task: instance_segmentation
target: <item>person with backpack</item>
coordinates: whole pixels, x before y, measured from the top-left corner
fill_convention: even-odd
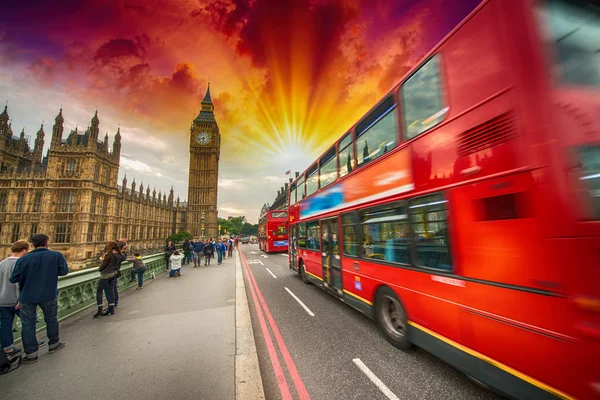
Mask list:
[[[231,257],[232,257],[234,244],[233,240],[230,238],[228,241],[228,256]]]
[[[183,254],[184,252],[183,265],[184,265],[188,264],[191,260],[192,245],[189,239],[185,239],[184,243],[183,244]]]
[[[5,353],[9,356],[16,354],[20,352],[19,348],[14,347],[13,326],[14,317],[19,315],[18,289],[16,284],[9,282],[9,279],[14,269],[17,260],[28,253],[29,247],[29,243],[25,241],[16,241],[11,248],[11,255],[0,263],[0,339],[1,345]]]
[[[205,260],[205,266],[210,265],[210,260],[214,255],[214,248],[211,242],[207,241],[204,245],[203,251]]]
[[[69,271],[65,258],[62,253],[48,249],[49,237],[44,234],[36,234],[30,238],[35,249],[18,259],[9,279],[10,283],[18,283],[19,289],[19,310],[22,323],[21,335],[25,356],[21,361],[25,364],[30,364],[38,361],[38,353],[39,343],[36,336],[37,314],[38,307],[42,310],[46,324],[46,331],[48,339],[49,353],[54,353],[66,347],[68,342],[61,342],[59,337],[58,306],[57,298],[58,290],[58,277],[67,275]]]
[[[170,268],[170,258],[173,253],[176,249],[176,248],[172,241],[170,240],[169,240],[165,248],[165,270],[169,270]]]
[[[114,315],[115,301],[115,296],[114,289],[116,284],[117,277],[120,272],[120,268],[123,258],[120,245],[115,241],[113,241],[108,243],[106,247],[107,251],[104,255],[102,263],[99,268],[100,276],[97,287],[97,313],[92,316],[96,318],[109,315]],[[103,312],[102,306],[103,304],[103,292],[107,289],[107,296],[108,308]]]
[[[143,280],[144,274],[146,270],[146,266],[142,260],[140,253],[136,252],[133,257],[128,257],[126,261],[130,261],[134,265],[130,271],[130,276],[131,282],[135,281],[136,276],[137,274],[138,286],[138,290],[143,288]]]
[[[204,245],[201,239],[195,241],[193,245],[194,259],[194,267],[200,266],[201,264],[203,253]]]

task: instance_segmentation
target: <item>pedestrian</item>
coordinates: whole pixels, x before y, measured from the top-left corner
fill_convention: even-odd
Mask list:
[[[183,262],[184,265],[189,263],[191,260],[192,244],[191,244],[189,239],[186,238],[183,244],[183,251],[184,255]]]
[[[218,265],[222,265],[223,255],[226,251],[226,247],[221,238],[219,238],[216,247],[216,249],[218,257]]]
[[[176,248],[171,240],[169,240],[165,248],[165,270],[169,270],[170,268],[170,258],[173,253],[176,249]]]
[[[198,240],[193,243],[194,261],[194,267],[200,266],[201,265],[203,253],[204,245],[201,239]]]
[[[119,302],[118,279],[121,275],[121,271],[120,270],[121,264],[119,264],[119,269],[117,273],[117,278],[113,282],[113,286],[112,288],[114,296],[114,308],[117,309]],[[116,241],[120,249],[121,249],[122,261],[125,261],[127,258],[125,251],[128,247],[127,238],[121,238]],[[106,297],[108,300],[108,292],[109,288],[107,286],[104,290],[105,299]],[[103,255],[107,253],[107,249],[108,243],[104,249]],[[101,261],[104,259],[102,257]]]
[[[133,257],[129,257],[126,259],[134,265],[130,271],[130,276],[131,282],[135,281],[136,276],[137,274],[138,285],[138,289],[142,289],[143,287],[144,274],[146,270],[146,267],[141,257],[140,253],[136,252]]]
[[[228,256],[231,257],[232,257],[234,244],[232,239],[230,238],[228,241]]]
[[[171,255],[170,259],[171,263],[171,267],[169,275],[169,277],[172,277],[181,276],[182,259],[184,258],[184,254],[183,256],[178,250],[175,250],[173,254]]]
[[[204,245],[203,251],[205,260],[205,266],[210,265],[210,261],[211,259],[214,255],[214,248],[211,242],[207,241]]]
[[[104,254],[102,263],[99,268],[100,274],[100,278],[98,282],[96,297],[98,310],[96,314],[92,317],[97,318],[101,316],[114,315],[115,301],[115,295],[114,290],[122,261],[123,261],[121,248],[116,241],[111,241],[106,245],[107,252]],[[102,308],[103,302],[103,293],[106,288],[107,290],[107,298],[108,308],[103,312]]]
[[[37,306],[42,310],[46,324],[46,331],[48,339],[49,353],[54,353],[66,347],[67,342],[60,342],[59,334],[58,309],[57,295],[58,291],[58,277],[68,275],[68,266],[64,257],[60,252],[48,250],[49,237],[44,234],[36,234],[31,237],[34,250],[23,256],[16,261],[13,271],[9,279],[11,283],[18,283],[19,291],[19,311],[22,324],[21,335],[25,355],[21,362],[25,364],[37,363],[39,343],[36,336]]]
[[[20,352],[19,348],[14,347],[13,326],[14,317],[19,315],[18,292],[17,285],[8,281],[14,269],[17,260],[26,254],[29,249],[29,243],[25,241],[16,241],[11,248],[11,255],[0,263],[0,341],[3,349],[7,356],[16,354]]]

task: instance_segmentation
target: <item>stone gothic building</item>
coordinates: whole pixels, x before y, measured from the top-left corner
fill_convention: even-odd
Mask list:
[[[8,256],[12,242],[21,239],[28,239],[34,233],[44,233],[50,236],[52,248],[64,253],[73,268],[100,253],[107,241],[123,237],[129,238],[131,249],[149,249],[162,247],[167,236],[174,232],[186,230],[187,204],[174,198],[173,188],[168,194],[135,184],[135,179],[129,186],[126,178],[118,185],[118,179],[121,145],[120,128],[116,134],[111,147],[107,135],[101,138],[97,111],[84,133],[74,129],[64,140],[64,120],[61,109],[56,118],[52,129],[49,149],[46,154],[42,154],[46,134],[42,125],[38,131],[32,148],[23,131],[15,138],[9,119],[8,111],[6,106],[0,116],[0,256]]]

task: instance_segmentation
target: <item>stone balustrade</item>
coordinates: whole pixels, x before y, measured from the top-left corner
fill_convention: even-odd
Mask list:
[[[81,311],[96,305],[96,290],[100,274],[97,268],[91,268],[78,271],[72,272],[65,276],[59,278],[58,287],[58,315],[59,321],[67,318]],[[147,268],[144,275],[144,280],[151,279],[153,273],[157,275],[165,271],[166,264],[164,253],[159,253],[142,257],[142,259]],[[137,279],[133,282],[130,281],[130,271],[133,265],[129,262],[124,262],[121,267],[122,274],[118,281],[118,290],[120,292],[132,287],[137,286]],[[20,336],[21,322],[20,318],[15,318],[15,323],[13,329],[15,336],[15,342],[20,342],[21,338]],[[42,311],[38,307],[38,322],[37,327],[39,331],[45,328],[44,320]]]

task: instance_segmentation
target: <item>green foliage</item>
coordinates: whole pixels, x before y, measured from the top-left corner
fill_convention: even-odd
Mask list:
[[[173,234],[171,234],[167,239],[167,241],[171,241],[174,243],[182,242],[186,239],[193,239],[193,236],[188,232],[183,231]]]
[[[258,230],[258,226],[256,223],[255,225],[245,222],[244,221],[244,217],[231,217],[228,219],[218,218],[218,223],[221,227],[221,234],[231,234],[236,235],[243,234],[248,235],[257,234]]]

